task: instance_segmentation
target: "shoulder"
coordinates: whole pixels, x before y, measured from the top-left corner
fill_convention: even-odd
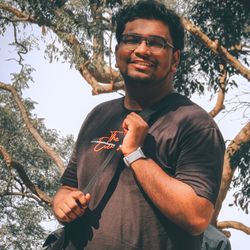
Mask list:
[[[123,107],[123,97],[122,97],[120,98],[119,98],[103,102],[94,107],[88,114],[85,120],[86,121],[91,121],[96,118],[101,116],[102,117],[106,117],[112,114],[114,114],[120,111]]]
[[[179,94],[176,95],[176,100],[177,106],[175,110],[173,111],[172,115],[175,121],[179,124],[181,128],[186,129],[188,128],[192,130],[201,130],[205,129],[212,128],[217,130],[218,129],[217,125],[214,120],[208,112],[207,112],[201,107],[197,104],[193,102],[188,98]]]
[[[205,110],[185,96],[175,93],[169,100],[170,109],[166,109],[160,116],[152,126],[151,131],[159,135],[166,137],[175,138],[175,140],[182,141],[190,140],[194,137],[200,135],[204,138],[208,135],[212,135],[218,138],[221,143],[224,142],[223,138],[217,125],[213,119]]]
[[[109,109],[114,110],[116,108],[124,107],[123,106],[123,99],[125,98],[121,97],[120,98],[114,99],[107,101],[101,103],[96,106],[91,110],[90,114],[93,113],[97,112],[101,112],[101,111]]]

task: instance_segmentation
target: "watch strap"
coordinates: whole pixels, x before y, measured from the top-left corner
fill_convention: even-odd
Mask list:
[[[137,149],[128,155],[123,158],[125,164],[126,164],[129,168],[131,164],[135,161],[142,158],[146,158],[146,157],[141,148],[142,147],[138,147]]]

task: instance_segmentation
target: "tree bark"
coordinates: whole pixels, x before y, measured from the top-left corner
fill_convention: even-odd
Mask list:
[[[27,175],[25,171],[23,166],[19,163],[15,161],[13,161],[11,157],[8,153],[3,146],[0,145],[0,153],[3,157],[4,160],[9,168],[14,168],[17,172],[19,176],[27,188],[35,195],[41,200],[48,204],[48,205],[52,205],[52,203],[53,199],[50,197],[35,185],[33,184]],[[8,195],[12,194],[7,192],[6,194]],[[25,196],[27,195],[25,194],[24,194]]]
[[[220,82],[219,86],[219,90],[217,98],[217,101],[215,107],[208,113],[213,117],[214,117],[221,111],[225,108],[224,105],[225,94],[226,82],[227,76],[227,72],[224,65],[220,65],[221,71],[221,75],[219,81]]]
[[[250,235],[250,227],[247,226],[242,223],[235,221],[220,221],[222,222],[218,222],[217,225],[218,229],[222,229],[220,230],[227,228],[231,228],[239,230],[249,235]]]
[[[194,35],[207,47],[213,52],[216,54],[220,55],[223,59],[236,69],[241,75],[250,81],[250,70],[247,68],[242,64],[228,52],[226,48],[219,44],[218,41],[213,41],[196,26],[193,24],[188,20],[184,18],[182,18],[182,23],[185,29]]]
[[[239,149],[241,145],[241,144],[246,143],[250,141],[250,122],[248,122],[231,142],[228,146],[225,153],[224,160],[223,172],[222,176],[222,180],[218,198],[215,207],[215,209],[213,217],[211,223],[216,226],[218,217],[219,214],[224,200],[229,189],[232,178],[236,168],[235,166],[232,166],[230,161],[232,157]]]
[[[38,144],[48,156],[50,156],[58,168],[61,174],[64,172],[65,168],[64,164],[60,157],[58,155],[44,140],[39,133],[33,126],[31,122],[25,107],[23,103],[16,90],[10,85],[0,82],[0,88],[10,92],[12,95],[17,105],[23,119],[25,125],[27,129],[31,134]]]

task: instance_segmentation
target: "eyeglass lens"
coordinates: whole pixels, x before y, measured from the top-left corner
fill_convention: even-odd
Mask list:
[[[154,36],[144,37],[137,35],[124,34],[121,41],[125,44],[127,49],[132,50],[136,49],[143,41],[145,41],[147,46],[153,51],[157,51],[157,52],[168,46],[173,48],[174,47],[170,44],[164,39],[160,37]]]

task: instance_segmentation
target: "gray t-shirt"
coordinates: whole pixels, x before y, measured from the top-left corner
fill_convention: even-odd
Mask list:
[[[81,235],[81,249],[132,250],[136,249],[151,250],[174,250],[201,249],[202,236],[192,236],[174,224],[157,209],[144,192],[135,178],[131,169],[125,166],[121,158],[115,158],[111,163],[115,167],[119,166],[117,172],[108,188],[107,192],[99,205],[87,213]],[[155,117],[143,146],[145,154],[156,161],[166,173],[190,185],[198,195],[206,198],[215,204],[219,189],[222,170],[224,151],[224,141],[214,121],[205,111],[185,97],[175,93],[165,100],[171,104],[171,111],[162,112]],[[122,142],[123,134],[121,127],[122,121],[130,111],[124,108],[123,103],[124,99],[120,98],[98,105],[87,117],[81,129],[69,164],[62,178],[62,184],[78,188],[83,190],[111,150],[116,150]],[[100,178],[97,188],[93,188],[92,198],[90,208],[95,201],[94,197],[102,187]]]

